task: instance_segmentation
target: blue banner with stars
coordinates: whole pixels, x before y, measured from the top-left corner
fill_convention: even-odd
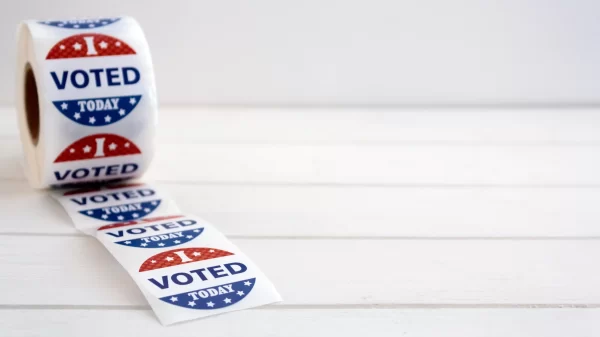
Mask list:
[[[92,19],[70,20],[61,20],[39,21],[38,23],[60,28],[77,29],[91,29],[100,27],[107,26],[120,20],[120,18],[99,18],[97,19]]]
[[[180,245],[190,241],[197,237],[203,232],[204,228],[174,232],[153,235],[140,238],[124,240],[115,242],[116,243],[124,246],[144,248],[162,248]]]
[[[230,306],[240,301],[248,295],[253,288],[256,278],[249,279],[213,287],[191,291],[159,298],[164,302],[184,308],[200,310],[210,310],[219,309]]]
[[[123,96],[103,97],[84,99],[53,101],[54,106],[66,117],[79,124],[87,126],[104,126],[113,124],[128,116],[138,104],[142,97],[141,95],[133,95],[131,96]]]
[[[125,204],[104,207],[79,211],[82,214],[99,220],[103,220],[113,222],[119,222],[135,220],[146,216],[154,211],[160,204],[162,200],[153,200],[153,201]]]

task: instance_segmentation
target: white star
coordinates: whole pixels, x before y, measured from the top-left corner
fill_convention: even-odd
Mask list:
[[[94,212],[90,210],[88,211],[87,212],[88,215],[92,215],[93,213]]]
[[[94,24],[89,24],[88,27],[91,28],[95,26]]]
[[[109,217],[105,214],[103,215],[102,216],[103,219],[107,219]]]
[[[156,201],[152,201],[151,204],[155,206],[157,205],[157,202]]]
[[[123,145],[127,148],[129,148],[130,144],[129,142],[128,142]]]
[[[105,49],[109,46],[108,45],[105,41],[101,41],[99,44],[100,48]]]
[[[152,262],[153,264],[157,262],[155,260],[151,260],[151,264]]]
[[[70,151],[70,153],[74,153],[75,151],[75,149],[71,148]]]
[[[142,243],[141,246],[146,247],[147,245],[147,243]]]
[[[84,153],[89,153],[91,151],[91,147],[88,145],[86,145],[83,149]]]
[[[120,109],[119,111],[119,115],[124,116],[125,114],[125,110],[124,109]]]
[[[94,124],[96,120],[95,117],[90,117],[89,119],[89,123],[92,124]]]
[[[195,302],[194,301],[190,301],[189,300],[188,305],[192,307],[195,306]]]
[[[78,112],[76,113],[74,113],[74,117],[77,121],[80,117],[80,113]]]
[[[197,229],[193,231],[193,232],[197,233],[201,231],[199,229]]]
[[[60,48],[62,50],[64,50],[66,47],[64,45],[60,45],[59,49]]]
[[[212,249],[208,251],[211,253],[213,253],[215,251]]]
[[[227,298],[226,299],[225,297],[224,302],[228,304],[231,303],[231,299]]]
[[[191,254],[194,256],[199,256],[202,254],[199,252],[195,252]]]
[[[151,210],[148,208],[144,208],[144,212],[149,213]]]
[[[252,283],[249,281],[245,281],[247,282],[244,282],[245,287],[246,286],[250,286]]]
[[[130,97],[129,103],[133,105],[134,104],[137,102],[136,99],[132,97],[131,99]]]
[[[207,302],[207,306],[210,307],[214,307],[214,303],[211,301],[209,302]]]
[[[105,116],[104,120],[106,121],[104,122],[108,122],[107,123],[111,121],[111,118],[108,114],[107,116]]]
[[[131,241],[125,241],[125,244],[131,244]]]
[[[104,21],[100,23],[102,23],[102,25],[106,25],[108,23]]]
[[[112,151],[116,149],[117,147],[118,146],[114,143],[112,143],[108,146],[109,150],[110,150]]]
[[[188,235],[187,234],[186,238],[190,239],[194,237],[192,235]]]
[[[75,25],[72,27],[76,28],[79,28],[79,25]]]
[[[158,246],[163,247],[165,244],[161,242],[161,243],[158,244]]]
[[[68,104],[65,102],[64,101],[61,105],[61,109],[64,110],[66,110],[68,108]]]
[[[139,216],[138,213],[134,213],[131,215],[135,218],[137,218]]]
[[[63,27],[65,25],[61,23],[57,25],[60,27]],[[60,48],[63,49],[65,48]]]
[[[121,45],[121,42],[118,41],[114,44],[118,47],[122,46]]]
[[[244,295],[244,292],[242,291],[237,291],[237,295],[242,296]]]
[[[118,220],[122,220],[125,218],[122,216],[118,216],[117,218]]]
[[[178,244],[181,242],[178,240],[174,240],[174,243]]]
[[[165,260],[169,262],[173,261],[175,259],[171,257],[167,257]]]
[[[71,46],[76,50],[81,50],[82,46],[82,45],[77,42]]]
[[[171,302],[177,302],[178,300],[178,298],[174,296],[170,298]]]

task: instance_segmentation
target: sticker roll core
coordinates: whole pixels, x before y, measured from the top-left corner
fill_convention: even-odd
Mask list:
[[[34,74],[30,64],[27,62],[25,70],[25,79],[24,88],[25,112],[28,130],[31,143],[36,147],[39,139],[40,116],[39,115],[39,102],[37,90],[37,86]]]
[[[140,177],[150,165],[155,149],[155,137],[158,113],[154,75],[149,47],[141,27],[132,17],[55,21],[24,21],[18,29],[17,82],[17,111],[24,156],[23,168],[31,186],[38,188],[104,181],[109,181]]]

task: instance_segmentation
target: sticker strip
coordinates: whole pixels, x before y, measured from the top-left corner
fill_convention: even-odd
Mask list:
[[[281,298],[272,284],[251,260],[209,223],[194,216],[184,215],[177,215],[103,226],[96,233],[97,238],[127,271],[142,290],[160,321],[166,325],[184,320],[192,319],[279,302]]]

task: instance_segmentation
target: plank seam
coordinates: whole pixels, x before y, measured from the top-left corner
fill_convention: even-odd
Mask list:
[[[252,310],[350,310],[373,309],[383,310],[406,309],[600,309],[600,303],[586,304],[504,304],[500,303],[480,304],[437,304],[432,304],[322,304],[310,304],[294,305],[278,304],[255,308]],[[150,306],[146,305],[125,305],[121,306],[117,305],[0,305],[0,310],[108,310],[151,310]]]
[[[285,104],[274,102],[246,102],[236,103],[216,101],[194,102],[168,102],[161,106],[161,110],[178,109],[194,110],[199,109],[214,109],[251,110],[255,109],[280,110],[330,109],[335,110],[362,110],[410,112],[412,110],[419,110],[423,109],[448,112],[454,109],[477,111],[478,110],[503,110],[524,109],[533,112],[540,110],[561,110],[565,109],[572,110],[582,110],[597,113],[600,106],[600,100],[580,100],[530,101],[514,100],[512,101],[495,101],[491,102],[471,101],[449,101],[437,103],[425,102],[403,103],[380,103],[376,102],[362,103],[326,103],[286,102]],[[0,109],[7,109],[16,110],[14,100],[1,100]]]
[[[225,235],[231,239],[256,240],[333,240],[345,241],[347,240],[374,241],[467,241],[583,241],[600,240],[600,236],[504,236],[492,237],[470,236],[456,236],[438,237],[416,236],[300,236],[269,236],[261,235],[257,236],[243,235]],[[86,238],[90,236],[80,233],[38,233],[16,232],[3,232],[0,236],[33,237],[77,237]]]
[[[181,180],[177,181],[156,179],[150,179],[150,182],[158,183],[165,186],[172,185],[188,185],[198,186],[202,185],[211,186],[231,186],[254,187],[312,187],[355,188],[359,187],[370,188],[392,188],[415,189],[600,189],[600,184],[570,184],[566,183],[508,184],[498,184],[482,183],[472,184],[450,183],[434,183],[430,184],[426,183],[346,183],[331,182],[329,183],[309,182],[267,182],[229,181],[191,181]],[[0,182],[27,183],[22,177],[16,178],[0,177]]]
[[[486,141],[472,141],[450,140],[438,139],[440,140],[403,140],[391,141],[365,140],[367,141],[353,140],[317,141],[304,140],[258,141],[254,139],[243,140],[245,139],[224,141],[216,140],[195,140],[191,138],[179,138],[164,136],[158,139],[161,145],[165,145],[174,146],[184,144],[188,145],[217,146],[221,145],[230,146],[270,146],[293,147],[311,146],[312,147],[350,147],[354,146],[359,147],[444,147],[547,147],[600,147],[600,141],[521,141],[517,140],[513,141],[508,140]],[[6,140],[16,140],[16,137],[0,136],[0,138],[8,137]]]

